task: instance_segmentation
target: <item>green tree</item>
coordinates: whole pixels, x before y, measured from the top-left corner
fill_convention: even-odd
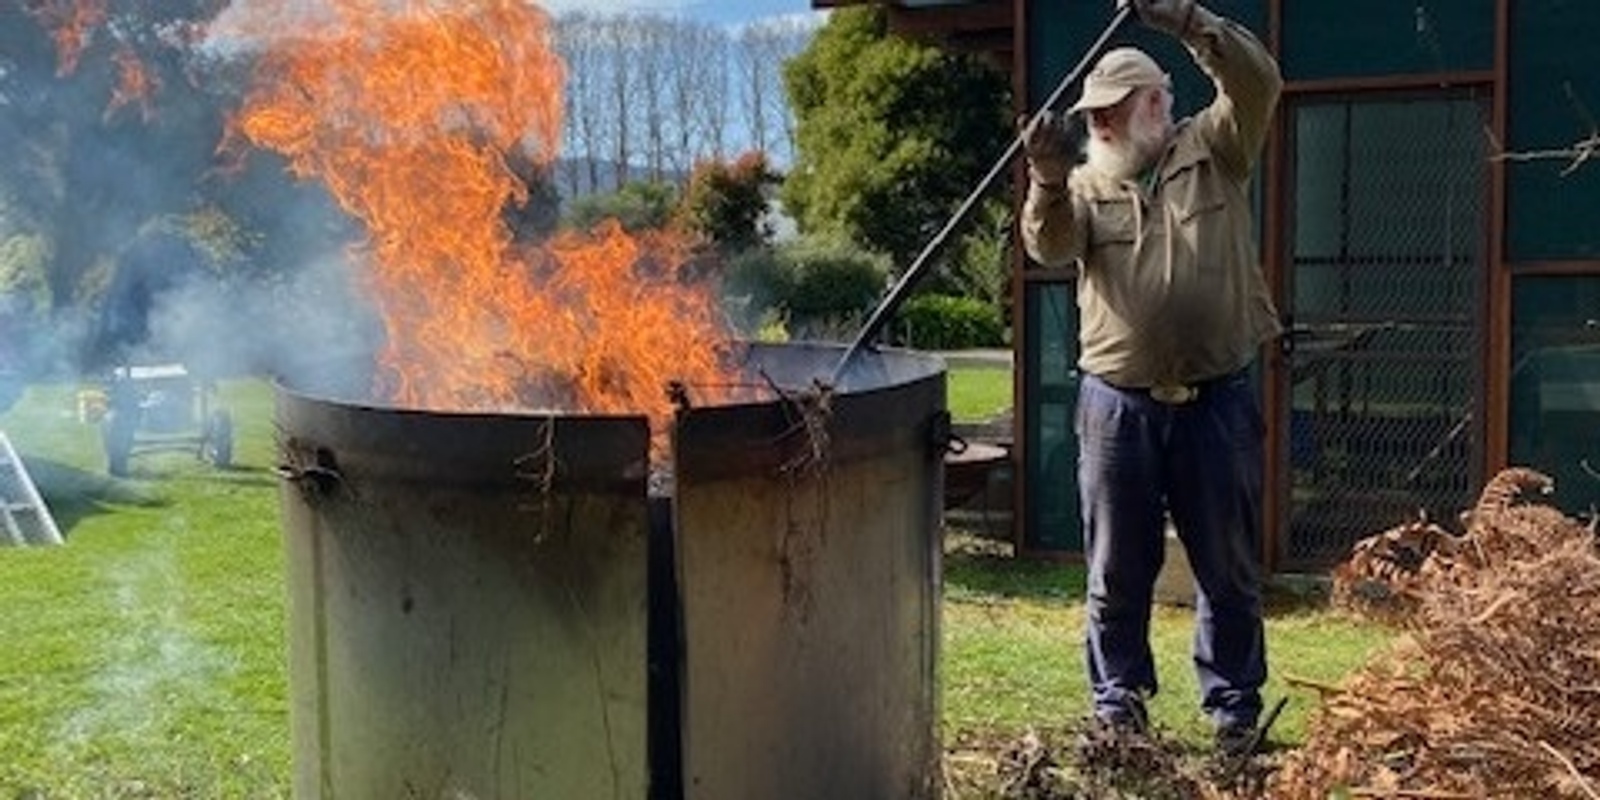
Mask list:
[[[976,208],[968,222],[968,231],[951,247],[953,263],[934,288],[942,286],[945,292],[974,298],[1001,309],[1008,303],[1011,271],[1013,215],[1010,205],[998,199],[991,199]]]
[[[188,207],[208,171],[215,168],[213,153],[222,128],[222,110],[205,88],[198,88],[188,72],[198,64],[171,32],[208,18],[218,7],[213,1],[176,1],[158,6],[86,4],[75,14],[67,13],[72,4],[0,3],[0,152],[0,195],[5,209],[0,235],[31,234],[43,247],[43,289],[37,300],[57,312],[76,302],[92,272],[133,238],[137,230],[152,218]]]
[[[0,3],[0,151],[8,155],[0,161],[0,293],[22,313],[49,323],[50,332],[29,345],[52,350],[40,359],[61,367],[92,366],[115,347],[140,343],[102,341],[109,331],[143,335],[115,318],[126,310],[140,317],[149,308],[119,309],[119,303],[151,304],[148,291],[121,298],[110,295],[114,288],[136,286],[131,275],[121,275],[151,228],[172,220],[186,221],[169,239],[183,239],[218,257],[186,277],[221,284],[237,291],[214,305],[235,311],[261,290],[250,282],[282,276],[351,241],[341,216],[318,188],[296,182],[274,155],[252,152],[220,156],[226,121],[249,80],[256,55],[250,48],[208,48],[192,36],[229,5],[225,0],[175,0],[159,3]],[[284,326],[256,325],[255,331],[281,330]]]
[[[769,187],[778,183],[779,176],[769,165],[765,155],[760,152],[749,152],[732,162],[708,161],[698,164],[689,180],[678,214],[680,224],[684,229],[701,235],[722,253],[737,253],[765,243],[771,236],[770,226],[764,222]]]
[[[837,9],[804,52],[785,66],[785,86],[797,121],[796,160],[783,187],[782,199],[805,231],[841,233],[859,244],[888,254],[899,269],[909,266],[1003,150],[1011,134],[1007,78],[974,56],[950,53],[889,34],[883,9],[875,5]]]

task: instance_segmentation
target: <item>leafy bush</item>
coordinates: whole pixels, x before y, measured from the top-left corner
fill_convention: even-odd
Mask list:
[[[974,298],[934,294],[926,294],[910,298],[897,314],[899,324],[893,327],[900,336],[900,344],[930,350],[949,350],[1003,345],[1005,330],[999,308]]]
[[[889,275],[887,259],[838,240],[823,238],[800,239],[775,247],[757,247],[729,259],[723,275],[723,293],[730,316],[744,329],[764,324],[776,317],[786,320],[786,328],[798,338],[835,338],[870,311],[885,291]]]
[[[801,241],[781,251],[793,281],[785,304],[794,319],[803,322],[819,322],[860,315],[869,311],[884,293],[889,279],[889,266],[886,258],[841,241],[812,239]]]
[[[959,239],[944,269],[948,283],[956,290],[943,293],[966,296],[1000,308],[1009,295],[1012,258],[1014,221],[1010,205],[1001,201],[991,199],[978,207],[974,216],[969,222],[969,231]]]
[[[722,294],[727,312],[739,329],[747,331],[759,326],[765,317],[783,312],[792,284],[788,269],[778,251],[769,247],[755,247],[737,254],[728,259],[723,270]]]
[[[676,188],[666,183],[632,182],[613,193],[588,195],[572,200],[564,221],[567,227],[588,231],[605,219],[616,219],[629,233],[665,228],[669,222],[678,199]]]
[[[44,236],[37,234],[19,234],[0,239],[0,311],[42,308],[48,306],[50,298],[48,267],[51,256],[50,247]]]

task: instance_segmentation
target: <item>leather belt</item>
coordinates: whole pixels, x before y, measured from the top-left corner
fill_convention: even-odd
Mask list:
[[[1090,377],[1113,390],[1147,396],[1152,400],[1167,405],[1185,405],[1198,401],[1202,395],[1242,378],[1247,374],[1248,366],[1217,377],[1196,381],[1192,383],[1164,383],[1146,387],[1134,388],[1122,387],[1091,374]]]
[[[1170,405],[1182,405],[1198,400],[1201,391],[1199,385],[1169,384],[1151,386],[1148,391],[1150,397],[1157,402]]]

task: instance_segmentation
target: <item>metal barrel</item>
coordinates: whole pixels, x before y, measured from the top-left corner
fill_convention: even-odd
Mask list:
[[[607,798],[929,798],[937,796],[936,674],[942,455],[948,436],[943,365],[935,359],[890,351],[862,358],[856,384],[835,390],[815,383],[840,358],[837,346],[751,347],[749,368],[787,390],[774,400],[682,408],[674,422],[670,495],[651,497],[650,433],[643,417],[442,413],[385,408],[280,384],[277,394],[282,508],[288,572],[291,720],[296,797]]]
[[[699,800],[885,798],[938,797],[937,670],[942,460],[948,432],[942,363],[886,350],[868,357],[877,382],[836,395],[798,393],[777,403],[692,409],[680,415],[675,446],[675,512],[684,642],[683,760],[687,796]],[[781,385],[807,385],[796,378],[830,370],[841,350],[787,348],[756,354]]]
[[[447,415],[380,409],[319,399],[279,388],[277,416],[282,432],[282,514],[287,549],[291,714],[296,798],[646,798],[646,662],[647,427],[643,419]]]

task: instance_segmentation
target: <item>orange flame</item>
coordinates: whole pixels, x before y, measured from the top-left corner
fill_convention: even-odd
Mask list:
[[[727,343],[711,296],[684,281],[685,249],[665,234],[631,238],[613,224],[586,235],[565,235],[541,249],[515,246],[502,214],[508,203],[525,203],[529,190],[509,165],[519,154],[546,168],[558,148],[564,67],[550,47],[548,15],[522,0],[374,5],[370,0],[338,0],[321,6],[314,29],[269,41],[259,79],[232,127],[252,144],[286,155],[296,175],[322,180],[343,209],[365,224],[369,238],[359,257],[388,332],[378,391],[393,402],[430,410],[513,410],[539,407],[587,413],[647,413],[659,433],[672,410],[665,391],[669,380],[703,388],[728,385],[718,360]],[[275,9],[240,29],[283,24],[285,12]]]
[[[107,19],[106,0],[38,0],[28,10],[49,32],[57,45],[57,76],[65,76],[74,72],[93,32]]]
[[[148,122],[155,115],[152,100],[159,83],[131,49],[125,47],[119,49],[113,57],[118,73],[118,81],[104,115],[108,117],[117,110],[132,103],[137,103],[143,120]]]

